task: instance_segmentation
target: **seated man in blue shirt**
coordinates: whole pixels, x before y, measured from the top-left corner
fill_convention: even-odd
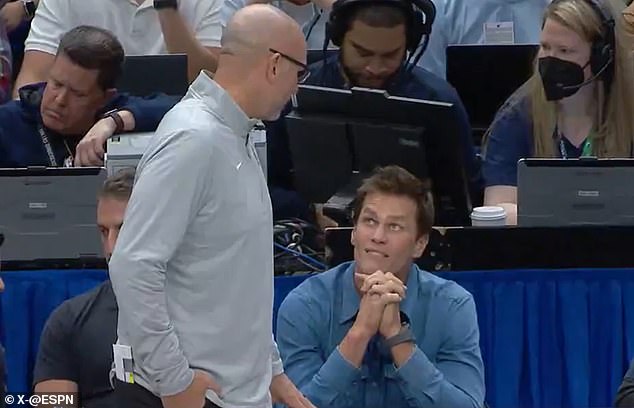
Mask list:
[[[283,302],[278,313],[277,341],[287,375],[317,407],[426,407],[482,407],[484,398],[484,375],[475,305],[472,295],[455,283],[437,277],[418,268],[412,261],[425,250],[433,218],[433,203],[430,193],[417,178],[398,166],[390,166],[380,169],[362,184],[357,193],[354,215],[355,226],[350,240],[354,246],[354,262],[345,263],[308,279],[292,291]]]
[[[122,68],[124,52],[120,43],[109,31],[89,26],[80,26],[71,30],[63,36],[47,82],[25,86],[19,90],[20,99],[0,106],[0,167],[46,166],[50,167],[67,166],[103,165],[104,145],[107,139],[114,134],[127,131],[154,131],[164,114],[177,102],[178,98],[158,95],[148,98],[136,98],[117,93],[114,87]]]
[[[328,37],[341,49],[326,60],[311,65],[307,84],[336,88],[362,87],[386,90],[394,96],[445,102],[454,104],[455,120],[460,126],[460,146],[455,147],[463,152],[464,166],[472,193],[477,198],[482,188],[478,161],[474,150],[473,139],[466,111],[456,91],[444,80],[419,67],[410,67],[409,58],[418,46],[425,30],[431,30],[433,15],[415,18],[417,10],[409,0],[358,1],[338,0],[333,7],[328,25]],[[280,190],[293,191],[291,172],[292,165],[284,119],[268,124],[269,180],[274,207],[279,214],[282,207],[290,207],[288,193],[283,199]],[[416,27],[424,19],[428,19],[425,28]],[[290,215],[286,209],[285,216],[301,216],[301,213]],[[427,7],[432,8],[433,4],[429,2]]]

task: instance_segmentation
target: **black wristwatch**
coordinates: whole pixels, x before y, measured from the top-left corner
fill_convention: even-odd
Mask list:
[[[413,333],[410,328],[409,324],[406,324],[401,327],[401,329],[397,335],[387,338],[383,338],[381,341],[383,347],[387,350],[391,350],[391,348],[397,345],[408,342],[415,342],[415,337]]]
[[[34,17],[36,10],[37,7],[34,1],[35,0],[22,0],[25,11],[26,17],[27,19],[31,19]]]
[[[158,10],[165,9],[172,9],[177,10],[178,8],[178,1],[176,0],[154,0],[153,3],[154,9]]]
[[[116,108],[105,113],[101,116],[101,119],[110,118],[115,122],[115,126],[116,126],[114,133],[115,134],[117,134],[123,132],[125,125],[123,120],[120,115],[118,110]]]

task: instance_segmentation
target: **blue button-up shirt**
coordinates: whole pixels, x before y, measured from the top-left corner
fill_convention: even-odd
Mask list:
[[[342,357],[338,347],[354,322],[361,301],[353,281],[355,263],[346,263],[308,279],[296,288],[286,297],[279,310],[277,326],[277,341],[287,375],[317,407],[367,407],[426,407],[481,407],[484,399],[484,371],[479,345],[479,334],[474,300],[471,294],[454,282],[445,280],[412,266],[406,283],[407,289],[406,297],[400,304],[401,311],[409,317],[411,328],[416,338],[414,352],[403,366],[396,368],[390,354],[382,350],[378,334],[370,341],[360,368],[355,367]]]

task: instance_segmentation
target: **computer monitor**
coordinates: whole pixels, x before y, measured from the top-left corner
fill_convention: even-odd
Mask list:
[[[585,158],[581,159],[521,159],[518,165],[518,225],[535,227],[552,226],[600,225],[611,225],[615,226],[634,225],[634,159],[608,159]]]
[[[124,61],[122,74],[117,83],[117,88],[119,91],[129,93],[136,96],[145,96],[159,92],[169,95],[180,96],[185,94],[189,85],[187,56],[184,54],[163,54],[159,55],[134,55],[126,56]]]
[[[2,269],[21,269],[101,267],[105,266],[99,233],[96,223],[97,194],[106,178],[106,171],[102,168],[37,168],[0,169],[0,230],[6,236],[6,241],[2,248]]]
[[[482,135],[490,125],[497,111],[513,92],[529,79],[534,69],[534,61],[539,45],[531,44],[516,44],[512,45],[452,45],[446,48],[446,79],[457,91],[468,113],[474,133]]]
[[[470,203],[462,158],[463,156],[452,104],[390,96],[385,91],[360,88],[349,90],[332,89],[302,84],[293,100],[293,109],[286,119],[296,189],[308,202],[323,203],[343,191],[350,197],[359,185],[360,179],[368,175],[377,167],[393,164],[401,166],[423,180],[430,181],[434,195],[436,214],[435,225],[463,225],[469,223]]]

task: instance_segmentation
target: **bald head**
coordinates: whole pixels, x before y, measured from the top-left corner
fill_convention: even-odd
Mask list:
[[[260,52],[268,52],[269,48],[293,49],[304,44],[304,38],[300,27],[292,18],[276,7],[266,4],[252,4],[237,11],[227,25],[223,34],[221,42],[221,53],[235,56],[244,54],[249,55]]]
[[[219,59],[214,79],[238,104],[249,117],[267,120],[276,120],[288,101],[297,90],[298,80],[306,70],[306,43],[299,25],[282,11],[275,7],[263,4],[255,4],[240,9],[229,22],[223,34]]]

